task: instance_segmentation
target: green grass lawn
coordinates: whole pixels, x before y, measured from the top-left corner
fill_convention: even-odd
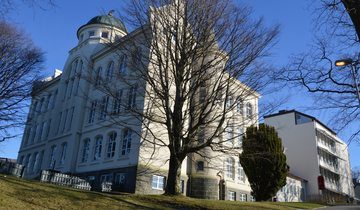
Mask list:
[[[218,201],[214,200],[196,199],[180,196],[176,196],[172,197],[160,195],[144,195],[124,194],[120,195],[92,192],[79,190],[48,184],[24,180],[10,176],[5,176],[0,173],[0,209],[81,209],[85,210],[94,209],[117,209],[121,210],[134,209],[175,209],[179,210],[188,209],[247,209],[251,210],[272,209],[310,209],[320,207],[322,205],[308,203],[254,202]]]

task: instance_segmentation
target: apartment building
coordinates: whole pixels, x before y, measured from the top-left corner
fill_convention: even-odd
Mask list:
[[[354,190],[352,186],[352,182],[348,152],[346,143],[337,136],[336,133],[320,121],[314,117],[294,110],[282,111],[275,114],[265,116],[265,123],[275,127],[282,140],[287,158],[287,162],[290,167],[290,173],[294,174],[308,181],[307,185],[306,200],[324,200],[328,202],[345,202],[349,199],[354,197]],[[323,179],[319,177],[324,178],[325,189],[319,191],[318,184],[318,179]]]

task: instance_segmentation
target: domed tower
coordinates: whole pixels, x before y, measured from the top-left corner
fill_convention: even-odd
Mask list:
[[[83,25],[78,29],[77,34],[78,39],[80,43],[88,39],[99,39],[106,41],[110,41],[112,42],[119,38],[124,37],[127,33],[127,31],[125,27],[123,22],[119,19],[113,16],[113,10],[106,15],[102,15],[96,16],[89,21],[84,25]]]

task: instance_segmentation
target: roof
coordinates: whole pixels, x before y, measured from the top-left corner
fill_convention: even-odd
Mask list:
[[[301,181],[308,182],[306,179],[302,178],[291,173],[288,173],[287,177],[288,177]]]
[[[86,24],[81,26],[78,30],[78,32],[84,27],[89,25],[96,24],[101,24],[110,26],[115,27],[127,33],[126,27],[125,26],[123,22],[119,19],[113,16],[111,12],[108,12],[110,13],[106,15],[102,15],[96,16],[91,19]]]
[[[274,117],[287,114],[292,113],[294,113],[302,115],[311,119],[313,120],[311,121],[315,121],[324,127],[333,134],[336,135],[337,135],[337,133],[323,123],[321,121],[314,117],[301,112],[297,111],[294,109],[292,110],[281,110],[277,113],[264,116],[264,120],[266,118]]]

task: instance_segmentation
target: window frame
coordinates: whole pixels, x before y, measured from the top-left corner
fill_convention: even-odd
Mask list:
[[[157,175],[152,175],[152,183],[151,185],[152,189],[157,190],[164,190],[165,184],[165,176]]]

